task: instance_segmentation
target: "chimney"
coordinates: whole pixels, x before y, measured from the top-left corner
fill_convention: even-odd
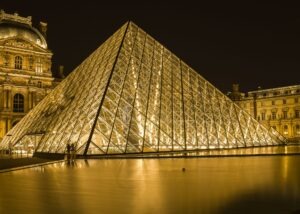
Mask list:
[[[46,22],[42,22],[40,21],[39,25],[39,29],[41,32],[45,37],[46,39],[47,35],[47,23]]]
[[[63,79],[64,77],[65,79],[64,70],[64,66],[63,65],[59,65],[59,77]]]
[[[233,101],[237,101],[241,99],[241,94],[239,90],[239,84],[232,84],[232,94],[231,92],[230,97]]]
[[[239,84],[234,84],[233,83],[232,88],[233,93],[239,93]]]

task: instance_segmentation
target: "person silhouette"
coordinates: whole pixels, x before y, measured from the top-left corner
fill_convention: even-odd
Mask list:
[[[75,146],[73,142],[70,146],[71,154],[71,160],[74,161],[75,157],[75,151],[76,153],[75,149],[76,151]]]
[[[71,145],[69,143],[66,145],[67,159],[69,161],[71,157],[70,155],[72,154],[70,154],[71,150]]]

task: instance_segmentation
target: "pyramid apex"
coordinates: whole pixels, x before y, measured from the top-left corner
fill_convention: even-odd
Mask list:
[[[135,26],[135,23],[131,20],[127,20],[126,24],[129,25],[134,24]]]

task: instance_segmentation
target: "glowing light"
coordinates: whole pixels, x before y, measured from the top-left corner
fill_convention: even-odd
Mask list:
[[[242,110],[201,76],[169,51],[161,46],[131,22],[119,30],[102,45],[58,86],[21,121],[9,132],[11,142],[16,148],[25,145],[35,145],[38,152],[63,153],[66,143],[76,143],[78,154],[99,154],[166,151],[176,151],[232,148],[254,146],[275,145],[283,143],[285,139],[276,132],[268,131],[261,125]],[[8,146],[8,136],[3,139],[2,148]],[[37,140],[34,133],[40,132],[44,131]]]

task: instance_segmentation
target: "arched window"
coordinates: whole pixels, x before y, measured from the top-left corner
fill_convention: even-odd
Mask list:
[[[15,69],[22,69],[22,57],[18,56],[16,56],[15,59]]]
[[[21,94],[16,94],[14,95],[13,104],[13,112],[24,112],[24,96]]]
[[[20,121],[18,119],[16,122],[15,120],[12,124],[12,128],[13,127]]]

